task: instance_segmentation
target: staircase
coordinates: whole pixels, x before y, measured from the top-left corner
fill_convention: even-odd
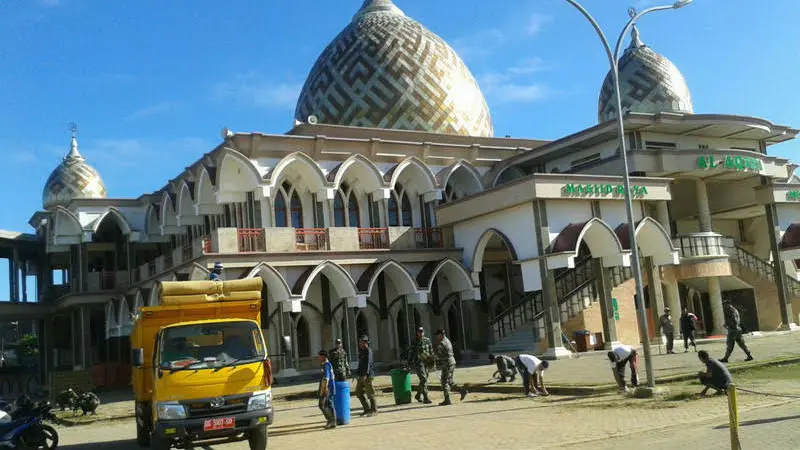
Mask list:
[[[545,331],[543,291],[535,291],[522,297],[518,302],[496,316],[489,324],[494,337],[494,344],[489,345],[489,351],[493,353],[516,351],[528,348],[541,340]],[[560,321],[564,323],[599,300],[597,280],[594,275],[591,257],[585,257],[577,262],[575,268],[566,270],[556,275],[555,288],[560,310]],[[632,277],[629,268],[612,268],[611,277],[613,288]]]
[[[488,352],[495,353],[517,351],[530,348],[540,341],[544,335],[545,328],[543,299],[541,290],[525,295],[516,303],[499,314],[489,324],[494,337],[494,344],[489,345]],[[593,272],[591,258],[584,258],[577,263],[574,269],[570,269],[556,275],[556,292],[560,309],[560,319],[562,324],[592,305],[599,300],[598,285]],[[732,245],[728,254],[731,261],[766,281],[774,283],[774,272],[771,264],[737,245]],[[632,278],[631,268],[615,267],[611,269],[610,280],[613,288]],[[784,273],[789,295],[800,298],[800,282]]]

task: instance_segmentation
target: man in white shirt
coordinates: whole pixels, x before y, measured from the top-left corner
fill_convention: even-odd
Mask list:
[[[627,390],[625,379],[625,366],[630,363],[631,377],[631,383],[634,387],[638,386],[638,376],[637,372],[638,356],[636,349],[628,345],[620,344],[607,353],[608,358],[611,363],[613,374],[621,390]]]
[[[526,354],[520,354],[515,359],[515,364],[521,375],[523,386],[523,394],[529,397],[533,397],[540,394],[546,396],[549,394],[544,385],[543,378],[543,373],[549,366],[549,362],[540,360],[534,356]],[[539,386],[537,390],[537,379]]]

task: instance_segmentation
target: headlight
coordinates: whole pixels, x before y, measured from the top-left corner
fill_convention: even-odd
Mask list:
[[[157,404],[157,416],[159,420],[171,420],[182,419],[186,418],[186,411],[184,406],[176,402],[162,402]]]
[[[247,411],[252,411],[266,409],[271,405],[272,394],[270,389],[266,391],[256,392],[249,398],[248,405]]]

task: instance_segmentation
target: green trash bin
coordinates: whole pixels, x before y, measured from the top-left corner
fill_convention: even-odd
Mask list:
[[[404,370],[396,369],[391,371],[392,386],[396,406],[398,405],[411,403],[412,396],[411,377],[409,373]]]

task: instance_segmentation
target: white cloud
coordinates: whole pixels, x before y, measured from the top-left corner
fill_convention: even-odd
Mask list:
[[[504,44],[506,40],[506,35],[501,29],[487,29],[465,36],[456,39],[451,42],[454,49],[460,57],[466,60],[473,58],[477,58],[489,55],[496,49]]]
[[[20,151],[12,154],[12,161],[19,163],[33,163],[38,161],[37,155],[30,151]]]
[[[91,165],[93,161],[101,162],[107,166],[128,167],[145,167],[165,158],[172,159],[186,155],[191,155],[191,158],[197,159],[213,147],[206,140],[194,137],[185,137],[172,139],[143,139],[107,138],[81,143],[81,152]]]
[[[170,112],[175,110],[177,106],[174,102],[161,102],[156,104],[136,110],[127,116],[126,120],[137,120],[147,118],[156,115]]]
[[[544,26],[552,22],[553,18],[552,16],[543,14],[535,13],[529,19],[527,24],[525,28],[526,33],[530,36],[535,36],[542,30]]]
[[[482,89],[491,103],[528,103],[540,101],[548,98],[557,93],[544,83],[529,81],[530,74],[548,69],[541,58],[536,57],[523,60],[501,71],[486,73],[479,77]]]
[[[217,83],[212,89],[211,96],[212,100],[223,102],[232,101],[261,108],[270,108],[285,109],[294,108],[302,87],[301,83],[276,82],[268,79],[259,74],[253,72],[249,73],[236,75],[231,81]]]

